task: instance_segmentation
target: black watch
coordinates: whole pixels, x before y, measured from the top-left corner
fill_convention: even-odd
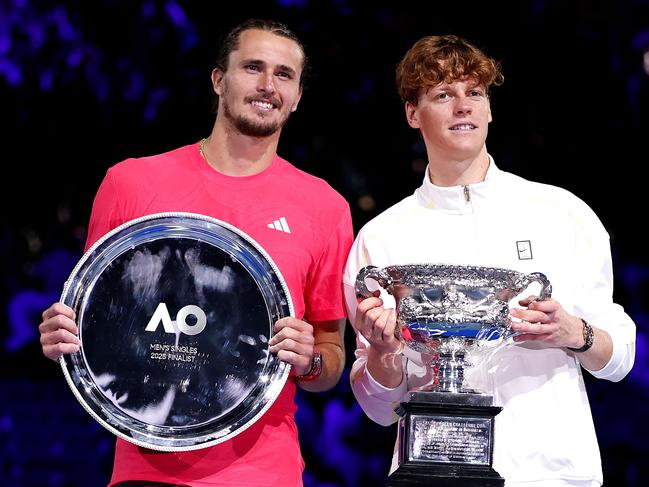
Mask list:
[[[578,348],[566,347],[570,350],[577,353],[581,353],[587,351],[592,347],[594,339],[594,335],[592,327],[589,323],[582,319],[583,326],[583,330],[584,344],[582,347]]]

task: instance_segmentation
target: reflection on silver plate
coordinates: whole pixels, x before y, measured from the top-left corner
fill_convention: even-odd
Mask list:
[[[90,248],[77,265],[66,283],[61,300],[76,312],[81,348],[79,352],[60,358],[64,374],[76,397],[90,414],[109,431],[139,446],[162,451],[184,451],[212,446],[233,437],[250,426],[270,407],[281,391],[289,374],[289,366],[270,353],[268,344],[275,320],[294,314],[289,292],[279,270],[265,251],[247,235],[231,225],[206,216],[188,213],[162,213],[139,218],[114,229]]]

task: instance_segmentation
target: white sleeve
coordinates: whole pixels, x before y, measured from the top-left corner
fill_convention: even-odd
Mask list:
[[[363,337],[357,334],[356,339],[356,349],[355,354],[356,358],[350,373],[351,388],[359,404],[368,417],[377,423],[386,426],[395,422],[398,417],[394,411],[407,393],[407,387],[405,377],[397,388],[393,389],[386,388],[375,380],[366,369],[367,356],[369,344]],[[343,280],[344,293],[349,320],[353,324],[358,303],[355,291],[355,283],[358,272],[361,268],[371,264],[368,252],[363,245],[362,230],[353,245],[348,258]]]
[[[579,232],[579,237],[577,243],[578,273],[577,277],[581,283],[576,301],[575,314],[584,319],[594,326],[605,331],[610,335],[613,346],[612,357],[604,367],[597,371],[588,371],[595,377],[616,382],[625,377],[633,366],[635,357],[635,348],[636,326],[631,318],[620,305],[613,302],[613,275],[609,236],[599,220],[588,207],[584,217],[583,232]]]
[[[357,334],[356,343],[357,343],[356,358],[351,370],[350,379],[352,391],[359,404],[368,417],[376,423],[387,426],[397,421],[398,416],[394,411],[404,399],[408,391],[405,378],[401,381],[400,385],[393,389],[387,388],[375,380],[366,368],[368,342],[361,336]]]

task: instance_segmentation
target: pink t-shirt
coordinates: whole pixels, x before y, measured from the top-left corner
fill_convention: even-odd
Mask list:
[[[353,237],[348,203],[324,181],[299,170],[277,155],[266,171],[247,177],[230,177],[217,172],[202,159],[196,143],[161,155],[124,161],[109,169],[96,195],[90,221],[87,247],[112,229],[130,220],[153,213],[180,211],[203,214],[230,223],[249,235],[265,249],[279,268],[289,288],[297,317],[313,322],[343,318],[345,314],[342,292],[342,272]],[[213,447],[187,452],[168,453],[151,451],[118,439],[111,484],[125,480],[146,480],[185,484],[198,487],[221,485],[252,486],[300,486],[303,466],[294,419],[295,382],[290,379],[274,404],[255,424],[232,439]]]

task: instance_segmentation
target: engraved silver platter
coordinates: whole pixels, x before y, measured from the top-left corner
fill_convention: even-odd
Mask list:
[[[272,335],[274,321],[295,314],[288,288],[276,265],[259,244],[234,226],[210,217],[189,213],[163,213],[146,216],[126,223],[104,236],[85,253],[66,282],[61,300],[76,312],[81,351],[61,358],[63,372],[73,392],[84,408],[103,426],[116,435],[139,446],[162,451],[187,451],[215,445],[233,437],[253,424],[275,402],[287,379],[291,367],[269,352],[268,342]]]

